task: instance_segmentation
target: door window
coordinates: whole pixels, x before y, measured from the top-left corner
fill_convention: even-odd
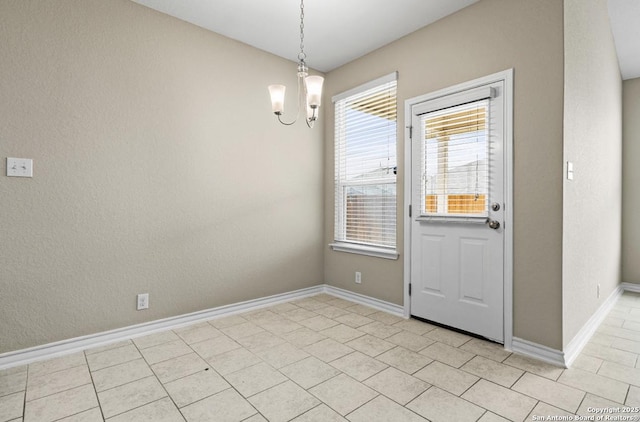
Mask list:
[[[420,116],[421,153],[421,196],[422,200],[421,215],[428,217],[480,217],[484,218],[488,217],[489,185],[488,99],[468,103],[426,113]]]

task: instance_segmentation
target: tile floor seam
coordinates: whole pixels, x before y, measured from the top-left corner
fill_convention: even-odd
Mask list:
[[[248,400],[251,397],[264,391],[267,391],[272,388],[287,381],[284,381],[252,395],[248,397],[246,397],[224,376],[216,372],[220,377],[222,377],[229,386],[230,387],[223,390],[224,391],[232,389],[258,413],[262,416],[268,421],[268,419],[262,415],[258,409]],[[196,401],[184,407],[186,407],[210,397],[220,393],[220,392],[214,394],[204,398]],[[244,369],[258,365],[261,363],[247,367],[234,372],[238,372]],[[281,374],[288,380],[290,379],[283,374]],[[278,373],[280,373],[280,371],[274,368]],[[263,361],[262,363],[269,364]],[[253,415],[248,418],[255,416]]]
[[[163,363],[176,358],[185,356],[191,354],[191,352],[187,352],[187,353],[182,354],[170,357],[170,358],[162,360],[163,361],[154,362],[153,365],[159,364],[159,363]],[[153,364],[150,364],[145,358],[145,362],[146,362],[148,366],[151,366]],[[126,363],[128,362],[124,362],[122,363]],[[100,369],[104,369],[106,368],[102,368]],[[193,349],[190,350],[193,351]],[[143,358],[144,360],[144,355]],[[127,361],[130,362],[132,361]],[[113,365],[116,366],[118,365]]]
[[[281,374],[286,377],[292,382],[304,390],[311,394],[314,394],[309,391],[309,390],[333,379],[344,373],[336,368],[335,368],[339,373],[319,382],[318,383],[307,388],[305,388],[292,379],[291,379],[285,374]],[[323,403],[320,399],[317,400],[320,400],[322,404]]]
[[[14,391],[14,392],[3,395],[0,395],[0,399],[2,399],[14,394],[19,393],[23,391],[25,391],[25,395],[26,393],[26,389],[24,390]]]
[[[139,407],[141,407],[146,406],[150,404],[164,399],[168,397],[171,401],[175,407],[184,419],[186,420],[186,418],[182,413],[181,409],[180,408],[177,404],[174,399],[169,393],[166,389],[165,385],[156,377],[157,380],[167,395],[166,397],[163,397],[151,402],[145,404]],[[131,408],[128,412],[132,410],[135,410]]]
[[[213,371],[217,374],[221,376],[207,361],[203,361],[207,364],[207,368],[203,369],[200,369],[192,373],[187,374],[174,379],[168,380],[170,381],[163,382],[160,380],[154,370],[149,365],[149,368],[153,374],[154,375],[155,375],[159,382],[164,385],[166,382],[166,384],[170,383],[187,378],[196,374],[202,371],[212,370]]]
[[[96,397],[96,401],[97,401],[101,416],[104,422],[105,418],[104,413],[99,399],[98,397],[98,393],[96,387],[93,377],[93,373],[91,371],[88,362],[88,358],[85,350],[83,353],[90,379],[93,386]]]
[[[384,394],[378,392],[375,390],[373,391],[376,391],[377,395],[372,398],[359,406],[343,416],[344,418],[348,420],[348,416],[352,414],[354,412],[363,407],[367,404]],[[337,410],[332,408],[333,410],[337,412]],[[326,405],[330,407],[328,404]]]
[[[26,403],[34,402],[35,401],[49,397],[53,396],[54,395],[72,390],[77,388],[86,386],[90,385],[94,385],[92,381],[83,384],[75,385],[74,386],[59,390],[55,391],[55,392],[40,396],[37,397],[30,400],[26,400]],[[26,395],[26,389],[25,391],[25,397]],[[94,390],[95,392],[95,387]]]
[[[114,368],[120,365],[132,362],[133,361],[138,359],[140,358],[136,358],[134,359],[129,360],[122,362],[120,362],[116,364],[105,367],[100,368],[96,370],[91,370],[90,366],[89,368],[89,372],[92,373],[102,371],[102,370]]]
[[[582,391],[583,391],[584,395],[578,406],[578,408],[574,414],[578,414],[577,413],[583,405],[585,401],[587,398],[587,396],[589,393],[585,391],[581,390]]]
[[[57,422],[65,419],[71,417],[82,414],[83,413],[89,411],[93,409],[99,408],[99,406],[97,407],[93,407],[89,409],[83,410],[73,414],[64,416],[60,418],[56,419],[50,422]],[[102,416],[103,421],[105,420],[104,416]],[[11,422],[13,421],[8,421]]]
[[[533,410],[540,400],[535,398],[511,389],[500,385],[489,380],[484,378],[481,378],[478,380],[463,393],[456,397],[467,402],[479,407],[486,411],[490,411],[484,405],[480,405],[476,403],[470,401],[463,397],[462,396],[476,384],[483,380],[492,384],[500,388],[504,388],[527,397],[529,397],[536,401],[536,403],[531,410]],[[505,415],[504,418],[508,419]],[[497,412],[491,412],[498,414]],[[453,393],[448,393],[455,395]]]
[[[624,400],[623,401],[623,406],[626,402],[627,403],[628,398],[631,387],[631,386],[630,384],[627,388],[627,389]]]
[[[611,401],[611,402],[620,403],[613,400],[611,398],[607,398],[594,392],[589,391],[584,389],[579,389],[581,391],[585,393],[585,398],[588,393],[604,400]],[[571,388],[577,389],[579,388],[576,387],[561,381],[557,381],[558,383]],[[630,385],[622,381],[616,380],[612,380],[620,383],[627,384],[627,392],[629,391]],[[611,378],[605,377],[607,378],[611,380]],[[598,375],[600,374],[596,374],[594,375]],[[623,403],[620,404],[624,404],[624,401]],[[626,399],[626,394],[625,397]]]
[[[168,397],[162,397],[160,398],[147,403],[142,404],[119,413],[109,416],[109,418],[105,418],[104,415],[102,416],[104,421],[107,421],[107,419],[111,419],[125,414],[141,408],[167,398]],[[76,414],[79,414],[83,412],[80,412]],[[72,416],[74,415],[69,415]]]
[[[509,387],[505,387],[507,388],[514,391],[513,388],[526,374],[528,374],[540,377],[541,376],[539,375],[534,374],[524,370],[520,370],[522,371],[522,373]],[[546,379],[548,379],[544,377],[541,377]],[[520,368],[515,368],[518,369]]]
[[[117,366],[131,362],[138,359],[142,358],[141,354],[140,357],[136,357],[132,359],[121,362],[119,362],[115,364],[99,368],[99,369],[94,370],[93,371],[89,365],[87,365],[90,373],[101,371],[105,369],[113,368]],[[72,368],[67,368],[70,369]]]
[[[541,400],[524,393],[501,386],[498,384],[486,379],[482,378],[476,382],[480,382],[482,380],[483,380],[496,386],[500,388],[504,388],[517,394],[524,396],[533,400],[536,402],[529,413],[527,413],[527,417],[530,414],[541,401]],[[500,414],[494,411],[491,411],[506,419],[510,419],[506,416]],[[480,405],[473,403],[474,405],[482,407]],[[484,408],[488,411],[489,409]],[[462,398],[462,395],[459,397]],[[586,398],[586,393],[585,396]]]
[[[485,380],[485,378],[474,376],[476,375],[470,374],[479,379],[475,381],[466,389],[458,395],[452,393],[448,391],[441,388],[443,390],[448,392],[451,394],[460,398],[475,385],[481,381],[481,380]],[[492,381],[486,380],[487,381],[491,382]],[[440,387],[435,386],[438,388],[440,388]],[[453,368],[456,369],[458,368]]]
[[[255,397],[257,395],[270,390],[273,388],[280,386],[285,383],[292,381],[285,376],[286,379],[263,390],[254,393],[246,397],[242,395],[243,399],[244,397],[248,402],[248,399]]]
[[[133,384],[134,383],[154,377],[155,374],[153,374],[134,380],[128,381],[124,383],[99,391],[100,392],[96,391],[96,394],[100,393],[101,394],[121,387]]]
[[[36,378],[41,377],[46,377],[64,371],[71,369],[80,367],[84,365],[85,364],[79,364],[77,365],[70,366],[62,369],[57,370],[40,374],[33,374],[32,376]],[[83,353],[84,356],[84,351],[78,352],[79,353]],[[34,362],[34,363],[43,362],[41,361],[36,361],[38,362]]]
[[[203,401],[208,399],[216,395],[229,390],[233,390],[237,393],[244,399],[244,395],[243,397],[231,384],[229,387],[210,395],[202,398],[200,398],[186,405],[181,408],[176,405],[176,407],[180,412],[182,415],[182,409]]]
[[[267,362],[261,361],[261,362],[251,365],[248,366],[244,368],[239,369],[225,375],[219,374],[216,370],[216,373],[225,379],[225,381],[229,382],[230,381],[226,379],[227,376],[235,374],[238,372],[263,364],[267,364],[271,367]],[[279,372],[277,369],[272,367],[272,369],[274,369]],[[282,375],[286,377],[284,374]]]
[[[26,394],[27,392],[29,379],[30,365],[28,365],[27,368],[27,374],[25,382],[24,393],[23,398],[22,415],[22,420],[23,422],[26,415],[26,405],[27,403],[26,398]]]
[[[148,335],[141,336],[131,339],[133,344],[138,350],[141,354],[141,350],[145,350],[150,348],[159,346],[179,340],[182,340],[180,336],[175,332],[173,328],[165,328]],[[137,339],[142,339],[148,336],[150,336],[169,333],[170,332],[178,337],[175,339],[169,339],[145,347],[141,347],[134,341]]]
[[[90,353],[89,356],[93,355],[97,355],[102,353],[120,349],[129,346],[133,344],[133,339],[127,339],[132,343],[123,344],[119,346],[105,350],[98,352],[94,353]],[[92,348],[88,348],[82,351],[85,355],[85,359],[87,355],[87,351],[92,351],[90,350],[95,349],[108,346],[109,345],[104,345],[106,346],[99,346]]]
[[[325,403],[319,400],[319,404],[294,417],[293,418],[288,420],[288,422],[290,422],[306,414],[319,407],[323,405],[327,406]],[[268,422],[268,419],[267,420]]]
[[[595,373],[598,373],[602,367],[602,365],[603,365],[605,361],[603,359],[598,365],[598,367]]]
[[[581,400],[579,405],[577,407],[575,412],[571,412],[556,405],[547,402],[543,400],[530,395],[530,394],[515,390],[509,388],[509,390],[530,398],[536,401],[537,402],[534,408],[534,410],[538,403],[543,403],[549,406],[557,408],[568,412],[575,415],[581,407],[582,403],[586,398],[589,393],[583,390],[579,390],[574,387],[571,387],[583,393],[583,396]]]
[[[154,371],[149,363],[141,352],[141,349],[134,342],[134,346],[138,351],[143,361],[144,361],[151,372],[151,376],[140,378],[143,379],[149,378],[153,376],[165,392],[167,397],[169,398],[184,420],[186,421],[186,418],[172,396],[169,393],[165,386]],[[163,399],[166,397],[163,397],[138,407],[142,407]],[[106,421],[106,419],[103,413],[103,420]],[[135,409],[130,409],[126,412],[128,412]],[[141,381],[140,380],[132,381],[134,382]],[[115,415],[110,417],[112,418],[116,416]],[[188,345],[187,345],[190,349],[192,348]],[[175,357],[181,357],[180,355]]]
[[[424,391],[405,405],[402,405],[405,409],[415,414],[419,417],[425,419],[425,421],[430,422],[426,417],[421,415],[408,407],[409,404],[417,399],[423,394],[425,393],[432,388],[438,388],[438,387],[431,385],[428,389]],[[485,414],[489,412],[490,411],[485,408],[470,402],[468,400],[461,398],[463,397],[453,395],[452,393],[448,393],[473,405],[480,407],[484,411],[475,422],[478,422]],[[445,391],[447,390],[442,390]]]
[[[424,383],[429,385],[429,387],[414,397],[408,402],[404,404],[401,403],[389,396],[382,392],[381,392],[374,388],[365,384],[368,387],[377,392],[379,396],[381,395],[399,405],[399,406],[406,407],[408,404],[433,387],[435,386],[425,381],[423,381]]]
[[[194,349],[193,349],[192,345],[188,345],[191,350],[201,359],[209,366],[211,367],[211,365],[208,360],[204,358],[201,354]],[[151,368],[152,372],[156,373],[153,370],[153,368]],[[218,353],[217,355],[213,355],[215,356],[219,355]],[[208,340],[204,340],[202,341],[206,341]],[[186,356],[188,355],[184,355],[182,356]],[[234,341],[235,343],[235,340],[231,340]],[[198,343],[193,343],[196,344]],[[231,349],[234,350],[236,349]],[[227,352],[222,352],[225,353]]]

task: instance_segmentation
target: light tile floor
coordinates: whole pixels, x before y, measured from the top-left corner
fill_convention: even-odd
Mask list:
[[[480,422],[539,420],[548,416],[594,415],[592,408],[609,409],[640,406],[640,294],[625,293],[571,368],[566,370],[507,352],[501,346],[415,320],[407,320],[324,294],[238,315],[222,318],[0,372],[0,422],[186,421],[191,422],[216,421],[375,422],[415,421]],[[639,411],[621,415],[639,417]]]

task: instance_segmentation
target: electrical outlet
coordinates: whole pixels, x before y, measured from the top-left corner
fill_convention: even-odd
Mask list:
[[[355,272],[355,283],[360,284],[362,280],[361,279],[361,272]]]
[[[148,309],[149,307],[149,296],[148,292],[143,294],[138,294],[137,297],[137,310],[141,310]]]

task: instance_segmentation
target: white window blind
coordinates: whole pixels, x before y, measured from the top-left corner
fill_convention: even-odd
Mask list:
[[[396,131],[397,110],[396,91],[397,82],[395,73],[334,98],[335,108],[335,241],[364,245],[391,248],[396,248],[396,174],[397,170]]]
[[[470,103],[426,113],[421,116],[421,130],[423,147],[422,188],[422,215],[429,216],[464,217],[486,217],[488,213],[489,183],[488,100],[484,99]]]

